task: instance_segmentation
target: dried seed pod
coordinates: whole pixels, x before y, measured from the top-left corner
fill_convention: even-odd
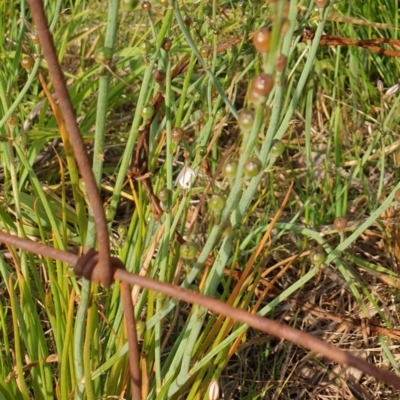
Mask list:
[[[395,194],[395,199],[397,203],[400,203],[400,189],[396,191]]]
[[[171,137],[173,141],[178,143],[179,142],[181,141],[184,135],[184,133],[183,129],[179,127],[176,127],[172,129],[171,133]]]
[[[190,27],[190,26],[192,23],[192,18],[188,15],[184,15],[183,17],[183,21],[186,26],[189,27]]]
[[[267,97],[271,91],[273,87],[274,83],[274,79],[272,75],[261,73],[253,78],[250,90],[255,92],[259,95],[265,97]]]
[[[18,117],[14,114],[10,116],[7,120],[7,125],[8,125],[10,129],[12,129],[16,127],[18,123]]]
[[[141,6],[143,11],[148,12],[152,11],[151,10],[151,3],[148,1],[144,1]]]
[[[283,72],[283,71],[286,66],[287,61],[287,57],[280,53],[279,54],[276,59],[275,66],[275,70],[279,73]]]
[[[31,69],[33,67],[34,63],[34,59],[30,56],[24,56],[21,60],[21,67],[27,70]]]
[[[152,76],[155,82],[161,85],[165,83],[166,75],[165,71],[161,70],[155,70],[152,72]]]
[[[336,217],[334,221],[334,228],[339,232],[343,232],[347,227],[347,219],[344,217]]]
[[[161,47],[161,48],[167,52],[171,49],[172,45],[172,40],[167,37],[165,37],[162,42]]]
[[[314,0],[315,5],[319,8],[321,9],[326,7],[328,3],[328,0]]]
[[[290,22],[287,18],[283,18],[281,24],[280,32],[281,36],[284,36],[286,34],[290,27]]]
[[[400,152],[397,152],[395,156],[396,163],[400,165]]]
[[[262,53],[266,53],[268,52],[270,48],[271,36],[271,32],[270,28],[266,27],[265,27],[258,29],[254,34],[252,40],[254,46],[258,51]]]

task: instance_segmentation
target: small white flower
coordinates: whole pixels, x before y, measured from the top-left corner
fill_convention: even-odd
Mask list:
[[[210,400],[218,400],[220,397],[220,390],[219,386],[218,381],[214,380],[210,383],[208,390],[208,396]]]
[[[196,175],[195,171],[191,168],[189,166],[185,165],[178,175],[175,182],[176,186],[178,184],[184,189],[189,189],[191,186],[193,182],[196,177]]]
[[[388,97],[394,94],[398,91],[399,87],[399,84],[396,84],[388,89],[387,90],[384,95],[386,97]]]

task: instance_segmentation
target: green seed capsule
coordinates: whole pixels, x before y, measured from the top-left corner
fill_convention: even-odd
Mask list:
[[[224,196],[219,194],[213,194],[210,199],[208,205],[209,203],[209,208],[216,213],[221,213],[223,210],[225,206],[226,200]]]
[[[238,162],[235,160],[229,160],[231,161],[227,162],[224,168],[225,177],[229,180],[234,180],[237,174],[238,166]]]
[[[34,64],[34,59],[30,56],[24,56],[21,60],[21,64],[22,68],[28,70],[32,68]]]
[[[323,251],[321,250],[317,250],[319,251],[313,251],[311,252],[309,257],[312,264],[317,266],[322,264],[323,263],[325,259],[325,255]]]
[[[145,322],[141,320],[137,320],[136,323],[137,338],[140,340],[143,336],[144,333],[146,329],[146,324]]]
[[[150,42],[149,41],[145,41],[140,44],[140,50],[142,55],[145,56],[149,55],[151,51],[152,47]]]
[[[248,159],[244,165],[244,174],[246,178],[252,178],[258,175],[260,172],[262,168],[262,164],[260,160],[256,157],[252,157]]]
[[[154,109],[153,107],[149,105],[142,108],[141,117],[142,115],[143,119],[147,120],[153,117],[154,113]]]
[[[251,131],[254,123],[255,116],[254,111],[250,110],[241,110],[239,114],[238,120],[238,124],[242,131],[247,133]]]
[[[205,59],[206,59],[210,56],[212,52],[212,48],[208,45],[203,45],[200,49],[200,55]]]
[[[278,157],[283,154],[284,150],[285,150],[285,146],[282,141],[281,141],[277,139],[273,141],[271,148],[271,156],[276,157]]]
[[[182,244],[180,248],[180,257],[185,260],[191,260],[195,258],[198,249],[196,244],[192,242],[187,242],[183,244]]]
[[[166,8],[169,7],[170,3],[168,2],[171,0],[159,0],[161,6]]]
[[[96,53],[94,57],[95,61],[99,64],[109,64],[112,59],[113,50],[109,47],[101,47]]]
[[[15,143],[22,148],[25,148],[28,143],[28,137],[26,133],[22,132],[15,137]]]
[[[165,202],[167,201],[169,196],[169,192],[167,188],[161,188],[158,192],[157,196],[160,201]]]
[[[116,211],[115,207],[111,206],[112,205],[107,205],[105,208],[105,216],[107,221],[109,222],[113,221],[114,217],[115,217]]]
[[[118,234],[120,238],[124,238],[125,237],[127,233],[127,229],[126,225],[121,224],[121,225],[118,226],[117,231]]]

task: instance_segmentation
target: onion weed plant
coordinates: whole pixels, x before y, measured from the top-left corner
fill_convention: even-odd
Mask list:
[[[400,373],[393,345],[397,338],[400,247],[398,202],[399,196],[398,61],[381,51],[346,45],[340,38],[356,40],[398,39],[398,8],[392,1],[240,1],[112,0],[108,2],[44,0],[45,11],[104,206],[112,252],[122,260],[128,271],[193,290],[255,314],[266,316],[312,333],[349,351],[356,351],[377,366]],[[109,289],[76,278],[67,264],[3,245],[0,260],[1,287],[0,328],[0,399],[105,399],[130,397],[128,348],[118,281]],[[223,316],[211,314],[203,306],[180,303],[175,299],[134,285],[132,291],[140,348],[143,399],[281,399],[297,396],[320,398],[340,391],[342,398],[351,398],[357,390],[370,398],[396,398],[396,390],[362,376],[355,380],[331,361],[277,340]],[[0,155],[2,187],[0,202],[0,227],[4,231],[80,255],[85,247],[96,247],[96,228],[85,185],[81,178],[26,0],[14,0],[0,7],[4,35],[0,37],[2,64],[0,71]],[[326,35],[335,36],[335,45],[321,46]]]

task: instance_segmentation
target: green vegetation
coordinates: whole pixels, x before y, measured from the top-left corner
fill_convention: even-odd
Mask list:
[[[313,1],[173,1],[95,0],[43,1],[71,97],[104,202],[112,250],[125,264],[128,271],[197,290],[245,310],[278,320],[311,333],[344,349],[364,351],[374,365],[400,372],[390,336],[372,328],[380,324],[389,330],[398,324],[400,238],[397,226],[400,214],[393,198],[399,188],[399,92],[395,92],[400,70],[397,58],[345,43],[319,43],[328,34],[355,40],[398,37],[398,4],[385,0],[328,1],[327,7],[318,9]],[[0,399],[93,399],[130,398],[128,358],[119,283],[106,290],[75,278],[69,266],[4,245],[0,259]],[[208,399],[210,383],[217,380],[225,399],[265,399],[318,398],[339,393],[339,398],[352,398],[355,390],[375,399],[397,398],[392,389],[366,377],[354,382],[329,361],[197,307],[181,303],[135,286],[132,290],[141,344],[143,392],[147,399]],[[85,192],[52,87],[25,0],[0,3],[0,57],[0,162],[1,166],[0,229],[74,253],[95,245],[96,233]],[[353,326],[329,317],[333,313],[354,318]],[[361,327],[361,318],[373,318],[369,332]],[[314,29],[310,41],[302,34],[306,25]],[[378,44],[383,48],[396,51],[396,46]]]

